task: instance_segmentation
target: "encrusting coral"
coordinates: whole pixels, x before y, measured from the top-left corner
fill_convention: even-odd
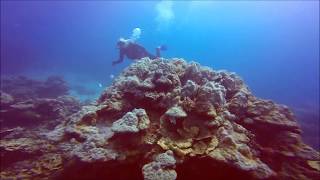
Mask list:
[[[139,132],[139,130],[143,130],[149,127],[149,123],[150,123],[149,119],[144,109],[135,109],[131,112],[129,112],[125,114],[122,118],[114,122],[113,121],[112,128],[111,126],[112,131],[119,133],[124,132]]]
[[[174,58],[169,60],[163,59],[151,60],[145,57],[126,68],[102,94],[95,104],[82,107],[81,111],[72,115],[56,127],[53,131],[45,133],[41,138],[54,146],[48,153],[59,155],[70,162],[68,166],[58,165],[53,168],[60,167],[60,173],[52,173],[47,176],[63,179],[71,176],[78,179],[85,179],[85,177],[97,177],[97,170],[100,178],[119,179],[192,179],[196,178],[219,179],[315,179],[319,179],[319,153],[301,141],[301,131],[291,111],[286,106],[276,104],[271,101],[259,99],[252,94],[240,77],[235,74],[224,71],[216,71],[193,62],[188,63],[181,59]],[[13,168],[8,168],[1,172],[1,178],[6,179]],[[136,167],[130,170],[130,175],[119,173],[115,169],[126,171],[130,167]],[[86,172],[81,172],[81,168],[85,168]],[[6,146],[12,148],[12,143]]]

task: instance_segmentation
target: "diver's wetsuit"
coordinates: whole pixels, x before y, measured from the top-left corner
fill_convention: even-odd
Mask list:
[[[155,59],[159,57],[160,57],[160,48],[157,48],[156,51],[156,56],[149,53],[145,48],[138,44],[134,43],[130,43],[125,47],[121,47],[120,50],[119,54],[119,58],[118,60],[113,62],[112,64],[114,65],[120,63],[124,60],[124,56],[128,56],[126,57],[133,60],[136,59],[140,59],[144,57],[148,57],[151,59]]]

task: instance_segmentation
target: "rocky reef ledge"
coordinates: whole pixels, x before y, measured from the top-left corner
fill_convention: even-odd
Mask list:
[[[19,138],[20,142],[10,133],[1,140],[1,150],[7,152],[17,150],[35,154],[28,159],[21,160],[7,164],[2,164],[1,179],[10,179],[14,177],[21,179],[126,179],[168,180],[181,179],[297,179],[320,179],[319,153],[301,141],[301,131],[292,112],[286,106],[277,104],[269,100],[260,99],[254,96],[240,77],[233,73],[213,70],[208,67],[204,67],[194,62],[187,63],[182,59],[165,59],[151,60],[146,58],[136,62],[122,72],[114,81],[112,85],[105,90],[95,104],[85,106],[78,112],[73,114],[64,120],[51,131],[35,133]]]

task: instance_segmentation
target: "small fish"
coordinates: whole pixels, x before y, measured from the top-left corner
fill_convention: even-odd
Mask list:
[[[115,76],[112,74],[110,74],[109,78],[110,76],[110,79],[113,79]]]
[[[101,89],[102,85],[101,82],[100,84],[99,82],[98,85]]]

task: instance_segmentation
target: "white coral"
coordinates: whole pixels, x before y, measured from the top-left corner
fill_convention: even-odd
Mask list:
[[[225,95],[226,97],[226,92],[225,88],[221,85],[217,83],[213,82],[207,82],[205,85],[200,87],[198,97],[200,101],[208,101],[212,104],[218,107],[224,106],[226,104]]]
[[[126,132],[133,133],[139,132],[139,130],[141,130],[145,129],[149,127],[150,121],[144,109],[135,109],[131,112],[129,112],[125,114],[122,118],[114,122],[113,123],[111,128],[112,130],[113,131],[117,133],[122,133]]]
[[[177,174],[173,168],[174,168],[176,161],[173,155],[173,152],[169,150],[167,152],[157,155],[157,156],[154,161],[143,166],[142,171],[143,175],[145,180],[174,180],[177,178]]]

